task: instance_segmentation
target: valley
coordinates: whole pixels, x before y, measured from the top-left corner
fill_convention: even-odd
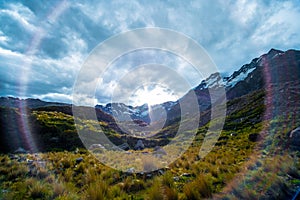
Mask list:
[[[300,130],[300,51],[295,50],[281,51],[273,49],[245,65],[228,77],[222,77],[216,72],[175,102],[168,102],[151,107],[156,116],[150,116],[148,104],[135,107],[115,102],[107,105],[96,105],[95,108],[30,99],[23,100],[11,97],[0,97],[0,128],[1,132],[0,151],[0,199],[206,199],[292,199],[300,188]],[[187,145],[181,143],[181,137],[188,136],[189,130],[182,135],[177,135],[181,123],[181,112],[180,101],[188,101],[190,92],[194,92],[197,97],[200,114],[200,119],[196,133],[186,151],[168,166],[155,166],[149,155],[154,155],[155,158],[167,161],[174,159],[167,153]],[[215,133],[208,131],[209,127],[218,124],[218,119],[211,119],[211,105],[210,90],[218,90],[219,86],[225,88],[227,101],[225,122],[221,134],[211,150],[204,158],[199,153],[206,138]],[[126,154],[126,158],[115,150],[94,142],[100,129],[111,142]],[[154,124],[153,128],[146,133],[141,134],[132,127],[146,127]],[[159,109],[165,112],[166,120],[162,128],[156,131],[155,125],[160,123],[163,118]],[[131,121],[114,118],[114,113],[125,113],[125,119],[131,118]],[[73,116],[74,106],[80,110],[81,116]],[[163,148],[173,141],[177,141],[167,152]],[[87,131],[87,136],[78,135],[78,130]],[[104,160],[114,167],[109,167],[98,161]],[[125,123],[128,133],[119,127]],[[96,120],[89,113],[95,113]],[[113,168],[123,168],[117,171]],[[104,157],[103,151],[107,151]]]

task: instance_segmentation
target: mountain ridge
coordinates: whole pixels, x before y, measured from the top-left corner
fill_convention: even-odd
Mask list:
[[[201,112],[209,108],[211,104],[211,101],[209,91],[215,88],[224,87],[226,94],[228,100],[240,97],[251,92],[264,87],[265,83],[264,76],[266,66],[272,65],[275,71],[271,73],[276,73],[282,68],[291,68],[299,63],[300,63],[300,51],[298,50],[290,49],[286,51],[283,51],[272,48],[266,53],[258,57],[251,60],[251,62],[243,65],[229,76],[223,77],[217,72],[212,74],[206,79],[201,81],[199,85],[193,88],[176,101],[173,102],[169,101],[159,104],[151,106],[151,111],[158,116],[150,117],[150,107],[146,104],[139,106],[133,106],[122,103],[109,103],[105,105],[97,105],[94,107],[114,117],[122,114],[123,118],[116,118],[121,121],[132,120],[140,120],[150,124],[153,119],[159,121],[163,116],[159,116],[161,112],[165,110],[168,119],[173,120],[179,117],[180,109],[179,101],[187,97],[190,92],[194,92],[198,98],[199,109]],[[73,106],[70,104],[55,102],[47,102],[37,99],[20,99],[12,97],[0,97],[0,106],[16,108],[23,104],[30,108],[37,108],[47,106]],[[297,80],[297,66],[296,69],[286,70],[289,71],[295,71],[296,73],[289,74]],[[289,64],[290,59],[293,63]],[[296,58],[290,58],[294,56]],[[280,79],[285,79],[281,77]]]
[[[49,177],[58,177],[65,184],[73,184],[73,193],[82,194],[83,181],[89,179],[93,185],[97,178],[102,181],[109,177],[108,191],[120,186],[120,191],[127,193],[129,198],[149,197],[149,182],[153,181],[154,187],[150,185],[151,189],[156,193],[163,193],[172,187],[172,191],[188,199],[198,199],[201,193],[191,193],[195,191],[209,191],[207,198],[220,199],[291,199],[299,194],[300,176],[299,158],[300,124],[299,118],[300,108],[300,51],[288,51],[284,53],[274,50],[252,60],[233,75],[231,80],[237,80],[240,74],[248,76],[227,89],[226,116],[224,125],[210,152],[204,157],[198,154],[213,134],[208,129],[218,123],[218,119],[213,119],[211,115],[209,90],[217,89],[222,82],[217,73],[211,77],[213,87],[209,89],[203,83],[202,87],[192,88],[190,92],[196,93],[201,111],[199,123],[194,136],[193,127],[182,132],[179,127],[184,123],[194,119],[192,115],[184,121],[180,117],[180,105],[175,102],[164,105],[168,120],[163,128],[154,133],[137,135],[130,132],[123,133],[118,127],[124,122],[117,124],[113,116],[96,107],[76,107],[80,116],[72,117],[73,105],[63,106],[37,106],[45,104],[34,100],[28,100],[30,108],[25,106],[26,101],[16,101],[20,106],[16,108],[11,108],[0,106],[0,149],[2,166],[2,187],[9,193],[19,195],[21,190],[19,187],[36,179],[39,183],[49,181]],[[153,159],[148,159],[148,155],[153,155],[158,158],[167,159],[173,154],[165,151],[170,142],[176,142],[175,146],[184,144],[182,139],[187,136],[193,136],[192,142],[187,150],[176,160],[166,167],[152,172],[148,172],[153,167]],[[96,161],[92,160],[91,152],[95,155],[101,155],[106,146],[97,140],[99,126],[110,141],[115,145],[114,149],[105,149],[110,152],[106,158],[123,167],[124,173],[104,166]],[[127,124],[144,126],[148,124],[142,121],[134,120]],[[143,160],[143,165],[139,168],[132,163]],[[115,104],[114,106],[127,109],[125,104]],[[92,188],[93,191],[103,187],[102,183]],[[125,156],[114,150],[124,150]],[[183,96],[183,101],[189,101],[188,96]],[[45,178],[45,169],[51,174]],[[98,120],[93,119],[95,109]],[[144,158],[132,156],[136,153]],[[159,185],[155,182],[160,179],[162,181]],[[79,131],[83,131],[84,135],[78,135]],[[123,159],[126,163],[119,164]],[[4,105],[19,105],[14,103]],[[146,172],[138,173],[140,169]],[[129,107],[133,111],[137,108]],[[107,198],[112,200],[112,195]],[[83,141],[88,142],[83,145]]]

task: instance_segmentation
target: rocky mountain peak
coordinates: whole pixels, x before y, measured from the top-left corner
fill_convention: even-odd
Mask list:
[[[271,48],[267,54],[268,56],[272,57],[279,54],[283,54],[285,52],[280,50],[279,50],[272,48],[272,50]]]

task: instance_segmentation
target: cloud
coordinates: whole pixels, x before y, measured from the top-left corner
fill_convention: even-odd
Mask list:
[[[11,17],[11,19],[12,19],[21,25],[25,29],[30,32],[34,32],[37,31],[38,27],[35,26],[31,23],[35,20],[35,16],[26,6],[25,8],[22,4],[16,3],[18,4],[10,4],[8,5],[8,9],[1,9],[0,11],[1,15],[5,15]]]
[[[9,40],[7,36],[6,37],[2,31],[0,31],[0,43],[3,44],[7,44],[7,43]]]
[[[253,21],[251,20],[255,20],[256,13],[258,9],[259,5],[258,2],[255,1],[239,0],[233,4],[232,12],[230,14],[233,20],[237,21],[239,23],[243,26],[247,26],[247,23]]]
[[[48,94],[36,95],[31,96],[34,98],[44,99],[42,100],[53,102],[57,101],[59,102],[72,103],[72,95],[68,95],[60,93],[46,93]]]
[[[232,0],[225,1],[219,0],[212,3],[208,1],[153,1],[139,0],[125,1],[121,0],[111,1],[98,1],[94,0],[86,1],[81,0],[76,2],[62,1],[48,1],[44,2],[36,1],[12,1],[0,4],[0,37],[0,81],[1,95],[6,95],[47,98],[52,100],[69,101],[73,85],[83,63],[93,49],[99,44],[115,34],[137,28],[150,27],[160,27],[177,31],[190,37],[204,47],[218,67],[219,71],[229,74],[236,70],[242,65],[272,48],[285,50],[293,48],[300,49],[300,25],[297,21],[300,17],[300,10],[298,0],[276,1],[240,0],[236,1]],[[84,78],[94,84],[99,83],[97,90],[97,98],[99,102],[106,103],[111,100],[111,96],[119,80],[139,65],[150,63],[156,63],[168,66],[187,80],[192,87],[197,85],[207,75],[204,71],[203,76],[195,71],[192,66],[176,56],[157,51],[149,51],[145,53],[138,52],[122,57],[115,61],[115,65],[103,75],[98,75],[99,71],[95,69],[89,70]],[[146,71],[138,76],[127,75],[130,79],[119,92],[115,91],[117,96],[124,92],[131,91],[132,80],[152,78],[147,73],[158,76],[155,72]],[[139,39],[134,37],[126,43],[138,44]],[[162,82],[167,77],[161,76],[158,81]],[[89,91],[87,84],[81,88]],[[171,44],[178,47],[178,40]]]
[[[157,103],[166,99],[173,100],[175,99],[170,97],[175,95],[179,97],[185,94],[193,85],[197,84],[201,75],[196,69],[183,59],[167,51],[151,49],[139,50],[125,54],[113,62],[106,70],[102,77],[99,76],[99,80],[96,92],[96,96],[99,102],[101,102],[105,99],[109,99],[113,101],[117,101],[128,102],[131,97],[140,88],[147,87],[147,85],[151,85],[158,86],[155,88],[166,88],[174,94],[170,95],[167,91],[156,98]],[[89,81],[83,82],[80,90],[84,93],[90,93],[84,89],[88,87]],[[134,95],[140,98],[144,95]],[[150,94],[159,94],[154,92]],[[140,102],[138,99],[135,103]],[[90,84],[90,88],[94,84]],[[100,56],[96,56],[95,57],[100,58]]]
[[[290,2],[284,2],[277,7],[272,9],[274,10],[266,20],[264,20],[260,27],[256,30],[252,36],[253,41],[258,44],[267,45],[271,43],[276,46],[281,44],[287,46],[296,44],[294,43],[300,35],[299,31],[300,29],[300,24],[294,19],[298,19],[300,16],[300,9],[296,6]]]
[[[176,96],[172,90],[163,87],[159,85],[144,85],[136,90],[127,100],[128,104],[135,106],[142,105],[146,103],[149,105],[153,105],[166,102],[165,101],[165,99],[168,99],[170,101],[176,101],[181,96]]]

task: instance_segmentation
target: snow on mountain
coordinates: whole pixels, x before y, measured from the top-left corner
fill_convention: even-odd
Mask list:
[[[110,103],[104,106],[102,105],[97,105],[96,108],[98,108],[107,113],[112,115],[118,119],[120,121],[131,119],[132,120],[141,120],[145,122],[150,123],[151,122],[150,115],[151,113],[151,118],[159,119],[163,116],[159,116],[159,112],[160,114],[163,108],[166,112],[170,110],[176,103],[177,102],[165,102],[165,103],[157,105],[152,105],[144,104],[140,106],[132,107],[134,106],[129,106],[125,104],[121,103]],[[153,116],[153,114],[155,115],[157,116]]]
[[[255,70],[255,68],[250,68],[252,69],[249,69],[245,71],[243,71],[236,76],[231,78],[231,77],[228,79],[225,85],[227,86],[225,87],[232,87],[234,86],[239,82],[243,80],[248,77],[248,76],[251,72]]]
[[[282,56],[286,57],[286,59],[290,57],[294,51],[292,50],[286,51],[286,52],[274,49],[271,49],[268,53],[264,54],[258,58],[253,59],[249,64],[245,64],[238,70],[228,77],[224,77],[218,72],[212,74],[204,80],[196,87],[187,93],[194,91],[198,97],[199,106],[200,110],[208,108],[210,104],[209,89],[212,88],[225,87],[227,94],[227,98],[231,99],[239,96],[243,95],[248,92],[256,89],[262,87],[263,81],[261,74],[261,68],[265,65],[265,61],[266,62],[272,63],[273,61],[279,65],[278,63]],[[149,123],[151,122],[150,111],[156,115],[155,119],[160,119],[159,112],[163,112],[162,107],[167,113],[168,117],[175,115],[180,111],[179,100],[174,102],[166,102],[162,104],[156,105],[151,106],[151,109],[149,109],[149,105],[145,104],[141,106],[134,107],[123,104],[119,104],[116,106],[111,106],[115,104],[108,104],[105,106],[97,106],[102,110],[110,114],[117,111],[112,111],[117,107],[118,113],[124,113],[130,116],[131,119],[137,119]],[[186,95],[181,98],[181,99],[185,98]]]
[[[116,117],[118,121],[135,120],[141,120],[147,123],[151,123],[152,118],[153,119],[159,120],[166,116],[162,113],[164,109],[168,113],[178,104],[178,100],[174,102],[166,102],[162,104],[156,105],[152,105],[151,108],[146,104],[140,106],[134,107],[126,105],[122,103],[110,103],[105,106],[99,105],[95,106],[103,111]],[[220,73],[217,72],[212,74],[206,79],[201,82],[194,90],[199,90],[205,92],[210,88],[225,87],[226,91],[233,87],[239,82],[244,80],[250,74],[256,69],[257,63],[255,62],[259,59],[255,59],[249,64],[244,65],[240,70],[234,72],[231,76],[227,77],[222,77]],[[210,103],[203,105],[206,108]]]
[[[208,78],[205,80],[206,86],[205,88],[212,88],[224,85],[224,81],[219,73],[215,73],[213,74]]]

